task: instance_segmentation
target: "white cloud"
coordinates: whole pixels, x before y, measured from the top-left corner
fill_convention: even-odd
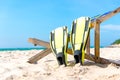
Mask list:
[[[120,25],[119,25],[107,24],[109,25],[105,25],[101,26],[102,29],[109,30],[118,30],[116,31],[120,30]]]

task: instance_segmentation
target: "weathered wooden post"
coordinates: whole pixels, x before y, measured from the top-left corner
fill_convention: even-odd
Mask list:
[[[90,35],[89,35],[86,47],[86,53],[89,54],[90,54]]]
[[[94,38],[95,36],[94,40],[95,44],[94,42],[95,49],[94,47],[95,53],[95,62],[98,62],[100,55],[100,22],[98,21],[96,21],[95,31],[95,35]]]

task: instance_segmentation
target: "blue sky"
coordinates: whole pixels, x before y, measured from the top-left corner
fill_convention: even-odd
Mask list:
[[[115,9],[119,7],[120,7],[120,0],[0,0],[0,48],[5,48],[24,47],[34,47],[32,44],[27,42],[28,38],[32,37],[35,38],[41,39],[47,41],[49,41],[49,33],[54,29],[61,26],[68,26],[70,32],[72,22],[73,20],[82,16],[87,16],[92,17],[99,14],[103,14],[104,13]],[[106,21],[101,24],[101,46],[105,46],[110,44],[115,40],[120,38],[120,13],[118,14]],[[94,30],[95,29],[91,30],[91,45],[93,45],[94,39]]]

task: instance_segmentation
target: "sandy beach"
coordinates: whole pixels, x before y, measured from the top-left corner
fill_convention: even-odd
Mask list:
[[[1,51],[0,54],[0,80],[120,80],[120,67],[113,64],[105,65],[107,64],[100,64],[96,63],[86,60],[84,66],[82,66],[79,64],[78,64],[74,66],[70,66],[66,67],[62,66],[58,66],[56,59],[53,54],[49,54],[49,55],[40,60],[39,60],[37,64],[33,64],[27,63],[28,59],[32,56],[41,51],[39,50],[30,50],[26,51]],[[101,57],[108,58],[106,59],[112,60],[116,62],[120,63],[120,48],[102,48],[100,49],[101,55]],[[95,50],[91,49],[91,53],[93,53],[93,51]],[[73,58],[72,56],[69,58]],[[72,60],[74,59],[69,59]]]

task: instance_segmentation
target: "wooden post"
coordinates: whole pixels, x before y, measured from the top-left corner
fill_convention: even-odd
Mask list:
[[[89,35],[86,47],[86,53],[89,54],[90,54],[90,35]]]
[[[95,43],[94,46],[95,44],[95,59],[96,63],[98,59],[99,59],[100,55],[100,23],[97,19],[96,21],[95,32],[95,39],[94,37],[95,41],[94,39]]]

